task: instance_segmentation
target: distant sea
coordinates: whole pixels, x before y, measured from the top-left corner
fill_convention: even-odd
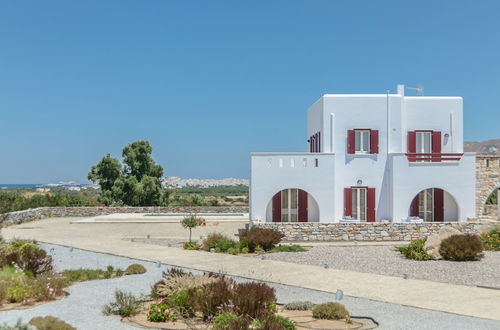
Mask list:
[[[33,188],[47,186],[44,184],[1,184],[0,182],[0,189],[10,189]]]

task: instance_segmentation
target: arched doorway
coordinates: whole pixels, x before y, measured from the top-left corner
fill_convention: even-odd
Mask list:
[[[429,188],[421,191],[414,197],[410,205],[409,212],[409,217],[417,217],[427,222],[458,221],[458,206],[453,196],[444,190],[439,188]]]
[[[500,187],[498,187],[493,190],[488,196],[485,203],[484,203],[482,216],[494,219],[498,219],[500,214],[500,212],[498,200],[500,191]]]
[[[267,208],[266,217],[266,221],[271,222],[308,222],[319,221],[319,208],[317,203],[313,197],[304,190],[296,188],[286,188],[275,194],[269,202]]]

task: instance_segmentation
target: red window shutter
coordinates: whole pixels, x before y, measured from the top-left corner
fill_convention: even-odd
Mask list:
[[[410,131],[409,133],[408,131],[408,136],[407,140],[408,146],[408,153],[416,153],[416,132],[414,131]]]
[[[273,196],[272,203],[272,221],[275,222],[281,222],[281,192],[279,192]]]
[[[441,132],[437,131],[433,131],[432,134],[432,153],[440,154],[442,149],[441,148]],[[441,157],[440,156],[434,157],[433,155],[432,160],[436,162],[440,162],[441,161]]]
[[[440,222],[444,221],[444,190],[436,188],[434,188],[434,221],[438,221]]]
[[[298,192],[298,221],[301,222],[307,222],[308,220],[308,195],[306,191],[299,189]]]
[[[348,154],[355,154],[355,131],[353,130],[348,130],[347,142],[347,146]]]
[[[375,207],[376,203],[375,196],[375,188],[368,188],[367,191],[367,222],[375,222]]]
[[[407,141],[407,152],[410,153],[416,153],[416,132],[414,131],[410,131],[408,132]],[[410,162],[414,162],[416,161],[416,157],[414,155],[413,157],[409,156],[408,158]]]
[[[418,217],[419,215],[419,194],[417,194],[415,198],[413,200],[410,207],[410,216],[414,217]]]
[[[352,189],[350,188],[345,188],[344,191],[344,216],[352,216]]]
[[[371,130],[370,133],[370,153],[373,154],[378,154],[379,152],[379,131],[377,130]]]

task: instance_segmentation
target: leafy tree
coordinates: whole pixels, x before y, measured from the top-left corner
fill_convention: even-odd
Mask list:
[[[198,217],[196,215],[192,214],[190,215],[185,217],[181,220],[181,224],[184,228],[189,229],[189,243],[193,242],[192,241],[192,229],[199,226],[205,226],[205,222],[204,218]]]
[[[87,178],[93,182],[98,182],[101,188],[98,200],[106,205],[152,206],[168,203],[168,195],[165,201],[164,192],[160,179],[163,174],[163,167],[155,162],[151,156],[153,149],[148,141],[136,141],[129,144],[124,148],[122,153],[124,166],[121,165],[119,160],[106,155],[100,162],[92,167]]]

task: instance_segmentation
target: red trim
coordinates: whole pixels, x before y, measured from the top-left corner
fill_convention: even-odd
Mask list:
[[[352,216],[352,189],[350,188],[344,188],[344,216]]]
[[[367,222],[375,222],[376,214],[376,201],[375,188],[367,188]]]
[[[272,218],[273,222],[281,222],[281,191],[280,191],[273,196],[272,203]]]
[[[408,132],[407,141],[407,149],[408,153],[416,153],[416,132],[414,131],[410,131]]]
[[[434,188],[434,221],[436,221],[440,222],[444,221],[444,192],[443,190],[438,188]]]
[[[432,153],[437,154],[441,154],[441,132],[437,131],[433,131],[432,134]],[[432,159],[435,162],[439,162],[441,161],[441,157],[436,157]]]
[[[370,130],[370,154],[378,154],[379,152],[379,131],[377,130]]]
[[[348,130],[347,141],[347,153],[350,154],[355,154],[355,130]]]
[[[307,222],[308,220],[308,195],[306,191],[299,189],[298,192],[298,221],[301,222]]]
[[[428,162],[455,161],[460,161],[462,156],[465,155],[462,153],[407,153],[405,154],[410,162],[415,162],[419,161]]]
[[[414,217],[418,217],[419,215],[419,194],[417,194],[415,198],[413,200],[410,206],[410,216]]]

